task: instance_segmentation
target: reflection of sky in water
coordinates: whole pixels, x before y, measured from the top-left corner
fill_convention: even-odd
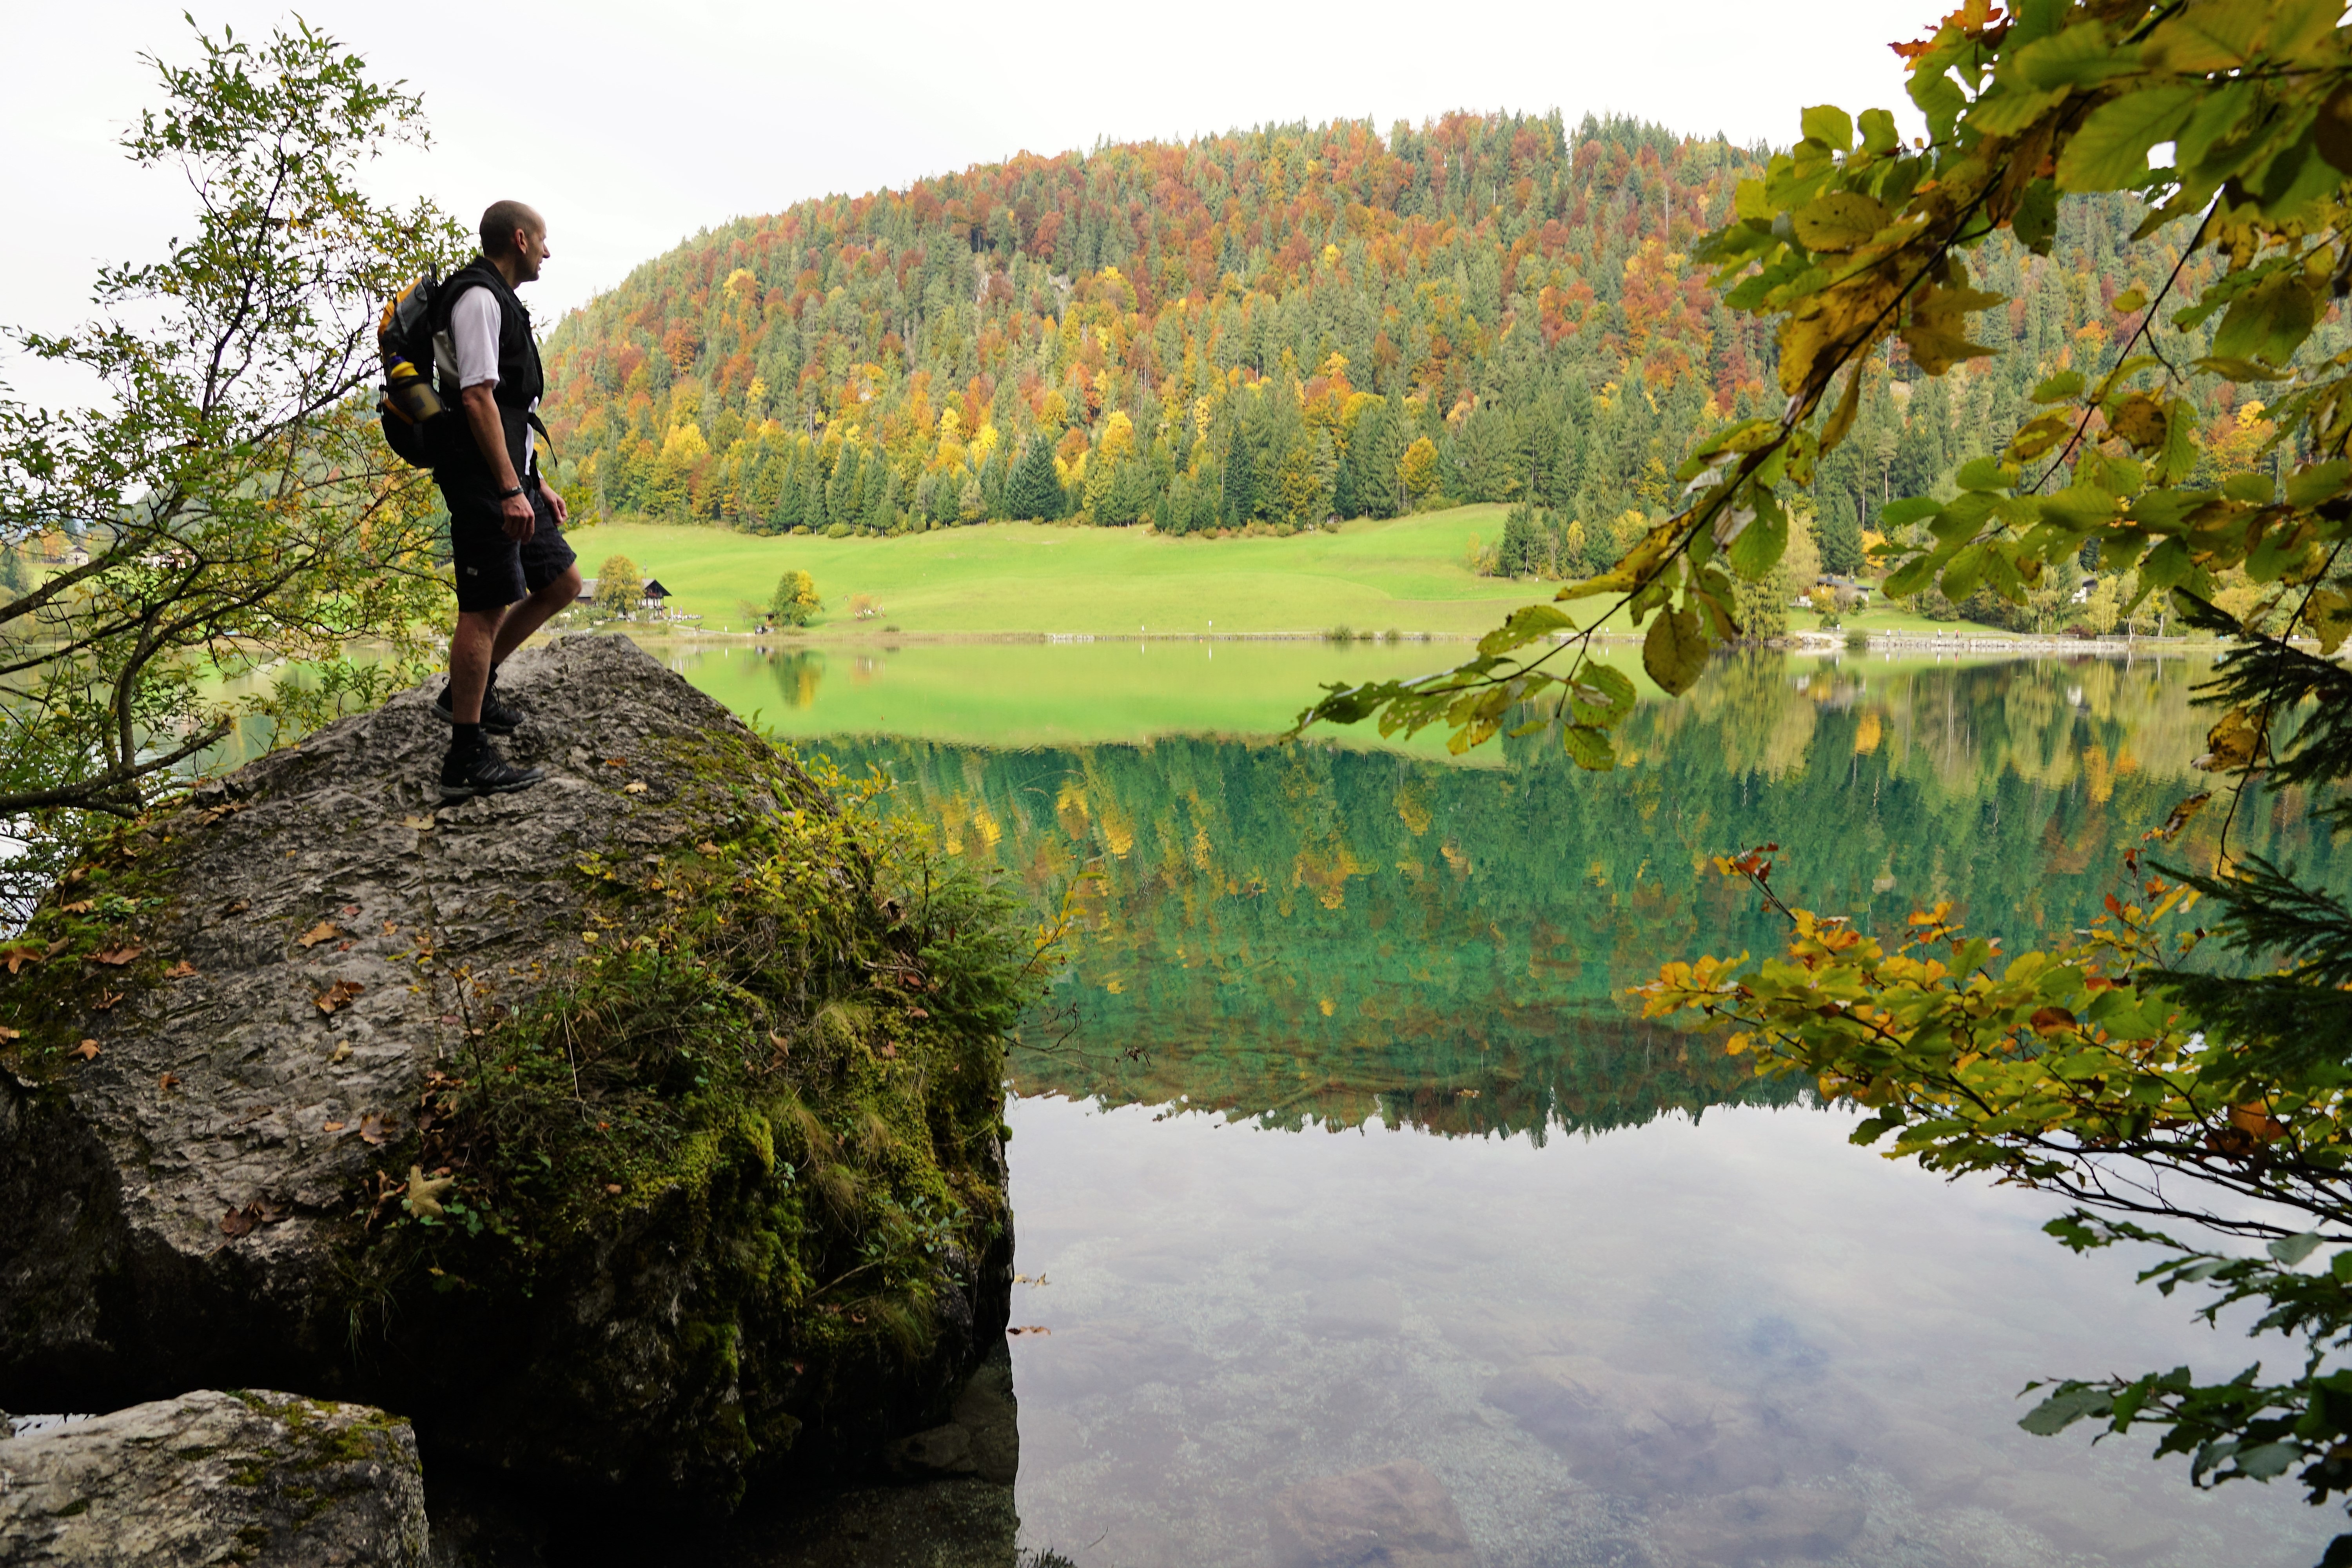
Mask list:
[[[1727,1110],[1546,1146],[1382,1131],[1298,1133],[1032,1099],[1014,1103],[1011,1147],[1021,1272],[1048,1283],[1016,1287],[1013,1321],[1050,1330],[1013,1341],[1023,1444],[1018,1498],[1024,1545],[1059,1549],[1083,1565],[1289,1564],[1327,1559],[1275,1555],[1274,1518],[1320,1479],[1417,1460],[1450,1492],[1475,1556],[1438,1549],[1418,1561],[1484,1564],[1747,1563],[1793,1559],[1963,1566],[2084,1562],[2305,1565],[2315,1559],[2331,1519],[2284,1486],[2192,1494],[2180,1459],[2149,1463],[2150,1436],[2090,1447],[2080,1432],[2047,1440],[2018,1432],[2016,1390],[2033,1376],[2190,1364],[2224,1376],[2252,1358],[2244,1341],[2189,1327],[2182,1303],[2132,1286],[2128,1257],[2073,1258],[2038,1231],[2047,1205],[1979,1185],[1949,1186],[1846,1145],[1844,1119],[1813,1111]]]

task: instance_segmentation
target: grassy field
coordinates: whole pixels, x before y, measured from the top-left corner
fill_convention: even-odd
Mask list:
[[[1129,530],[993,523],[891,539],[748,536],[705,527],[608,524],[572,534],[584,574],[593,575],[608,554],[624,553],[673,592],[672,611],[700,615],[706,630],[746,630],[745,601],[764,605],[784,570],[810,571],[828,605],[819,631],[845,630],[850,595],[868,594],[885,607],[879,620],[905,632],[1166,634],[1216,632],[1312,633],[1340,625],[1373,631],[1475,633],[1491,628],[1509,606],[1548,595],[1548,585],[1475,577],[1465,559],[1473,537],[1491,544],[1501,537],[1505,509],[1488,504],[1277,539],[1181,540]]]

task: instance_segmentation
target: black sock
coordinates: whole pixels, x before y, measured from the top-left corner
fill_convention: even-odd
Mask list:
[[[483,741],[480,723],[452,722],[452,738],[450,749],[452,752],[469,752],[478,748]]]

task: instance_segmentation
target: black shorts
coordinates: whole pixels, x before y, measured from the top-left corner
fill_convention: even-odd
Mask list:
[[[515,603],[561,577],[577,562],[546,499],[535,482],[527,489],[534,509],[535,527],[530,541],[519,542],[507,535],[498,501],[469,489],[453,495],[451,484],[442,486],[450,507],[449,528],[458,608],[462,612],[491,612]]]

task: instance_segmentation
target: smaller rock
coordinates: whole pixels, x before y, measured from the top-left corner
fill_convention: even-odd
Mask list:
[[[1682,1559],[1723,1568],[1833,1557],[1861,1533],[1866,1514],[1862,1505],[1848,1496],[1759,1487],[1720,1496],[1668,1515],[1661,1523],[1657,1534]]]
[[[421,1468],[409,1424],[376,1409],[277,1393],[202,1391],[0,1439],[0,1565],[237,1563],[245,1568],[417,1568],[425,1559],[427,1531]]]
[[[1019,1464],[1018,1415],[1013,1390],[1009,1353],[1000,1349],[976,1370],[955,1398],[948,1423],[907,1436],[889,1447],[887,1457],[893,1469],[903,1475],[940,1477],[970,1476],[1001,1486],[1013,1485]]]
[[[1269,1512],[1275,1560],[1279,1568],[1470,1568],[1475,1558],[1451,1494],[1426,1465],[1407,1460],[1302,1483],[1276,1496]]]

